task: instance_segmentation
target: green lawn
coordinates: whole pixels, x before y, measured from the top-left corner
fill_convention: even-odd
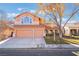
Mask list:
[[[79,44],[79,40],[77,39],[63,39],[68,43]]]
[[[79,39],[79,36],[71,36],[74,38]]]
[[[46,36],[45,39],[46,43],[49,44],[69,44],[64,40],[62,39],[61,41],[60,39],[57,35],[56,38],[56,39],[55,41],[53,36]]]
[[[60,40],[59,36],[56,36],[56,37],[55,41],[53,36],[46,36],[45,39],[46,43],[49,44],[68,44],[72,43],[75,44],[79,44],[79,39],[77,38],[78,39],[70,38],[65,38],[61,40]]]

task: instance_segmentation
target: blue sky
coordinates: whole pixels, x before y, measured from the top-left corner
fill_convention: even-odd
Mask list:
[[[32,12],[34,12],[38,9],[38,5],[35,3],[0,3],[0,10],[4,10],[8,15],[9,20],[10,19],[14,17],[18,14],[19,14],[28,9],[29,10]],[[67,9],[66,8],[65,14],[68,14],[72,12],[72,10],[76,7],[72,4],[65,4]],[[75,15],[74,19],[79,20],[79,13],[76,14],[78,15]],[[68,17],[63,17],[66,18]]]
[[[32,10],[36,10],[38,6],[36,5],[38,4],[30,3],[3,3],[1,4],[0,2],[0,9],[6,11],[6,12],[10,12],[14,13],[12,12],[19,13],[18,8],[24,8]]]
[[[37,4],[33,3],[0,3],[0,10],[2,10],[6,12],[7,14],[7,16],[9,20],[13,20],[13,16],[14,17],[19,14],[23,12],[24,11],[29,10],[27,11],[35,12],[38,7]]]

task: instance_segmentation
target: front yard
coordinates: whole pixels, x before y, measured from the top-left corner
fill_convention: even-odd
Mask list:
[[[63,39],[68,43],[79,44],[79,39]]]
[[[68,44],[72,43],[75,44],[79,44],[79,40],[77,36],[77,39],[76,37],[68,38],[65,37],[64,39],[60,40],[59,36],[56,35],[55,41],[53,36],[46,36],[45,39],[46,43],[49,44]]]
[[[61,41],[57,35],[55,41],[53,36],[46,36],[45,39],[46,43],[49,44],[69,44],[64,40],[62,39]]]

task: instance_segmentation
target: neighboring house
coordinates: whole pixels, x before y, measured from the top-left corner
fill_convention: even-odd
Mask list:
[[[65,35],[69,35],[67,36],[72,35],[79,35],[79,23],[69,23],[71,24],[67,24],[65,27]]]
[[[4,20],[6,21],[0,21],[0,36],[5,36],[5,38],[12,36],[11,35],[14,30],[12,27],[13,26],[9,26],[10,24],[9,25],[8,21]]]
[[[15,22],[14,26],[15,32],[14,30],[15,37],[24,38],[40,38],[44,37],[45,33],[45,31],[44,20],[43,20],[35,15],[29,12],[25,12],[21,14],[16,16],[15,18]]]
[[[74,35],[79,36],[79,22],[77,23],[69,23],[65,26],[64,30],[63,28],[62,30],[64,34],[65,35],[69,36]],[[53,33],[51,32],[55,33],[59,33],[59,30],[57,26],[53,23],[47,23],[46,22],[45,27],[48,32],[49,33]]]
[[[59,31],[57,25],[52,22],[53,23],[45,23],[45,28],[48,33],[51,34],[55,32],[55,33],[59,33]]]
[[[12,33],[14,29],[9,27],[8,27],[4,29],[3,28],[2,34],[5,35],[6,39],[7,38],[12,36]]]

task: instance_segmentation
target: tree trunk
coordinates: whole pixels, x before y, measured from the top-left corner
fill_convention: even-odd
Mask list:
[[[60,43],[64,42],[63,41],[63,34],[60,30],[59,36],[60,40]]]
[[[56,39],[56,35],[55,37],[56,34],[54,29],[54,42]]]
[[[63,38],[61,31],[59,34],[60,39],[62,39],[62,36]]]

